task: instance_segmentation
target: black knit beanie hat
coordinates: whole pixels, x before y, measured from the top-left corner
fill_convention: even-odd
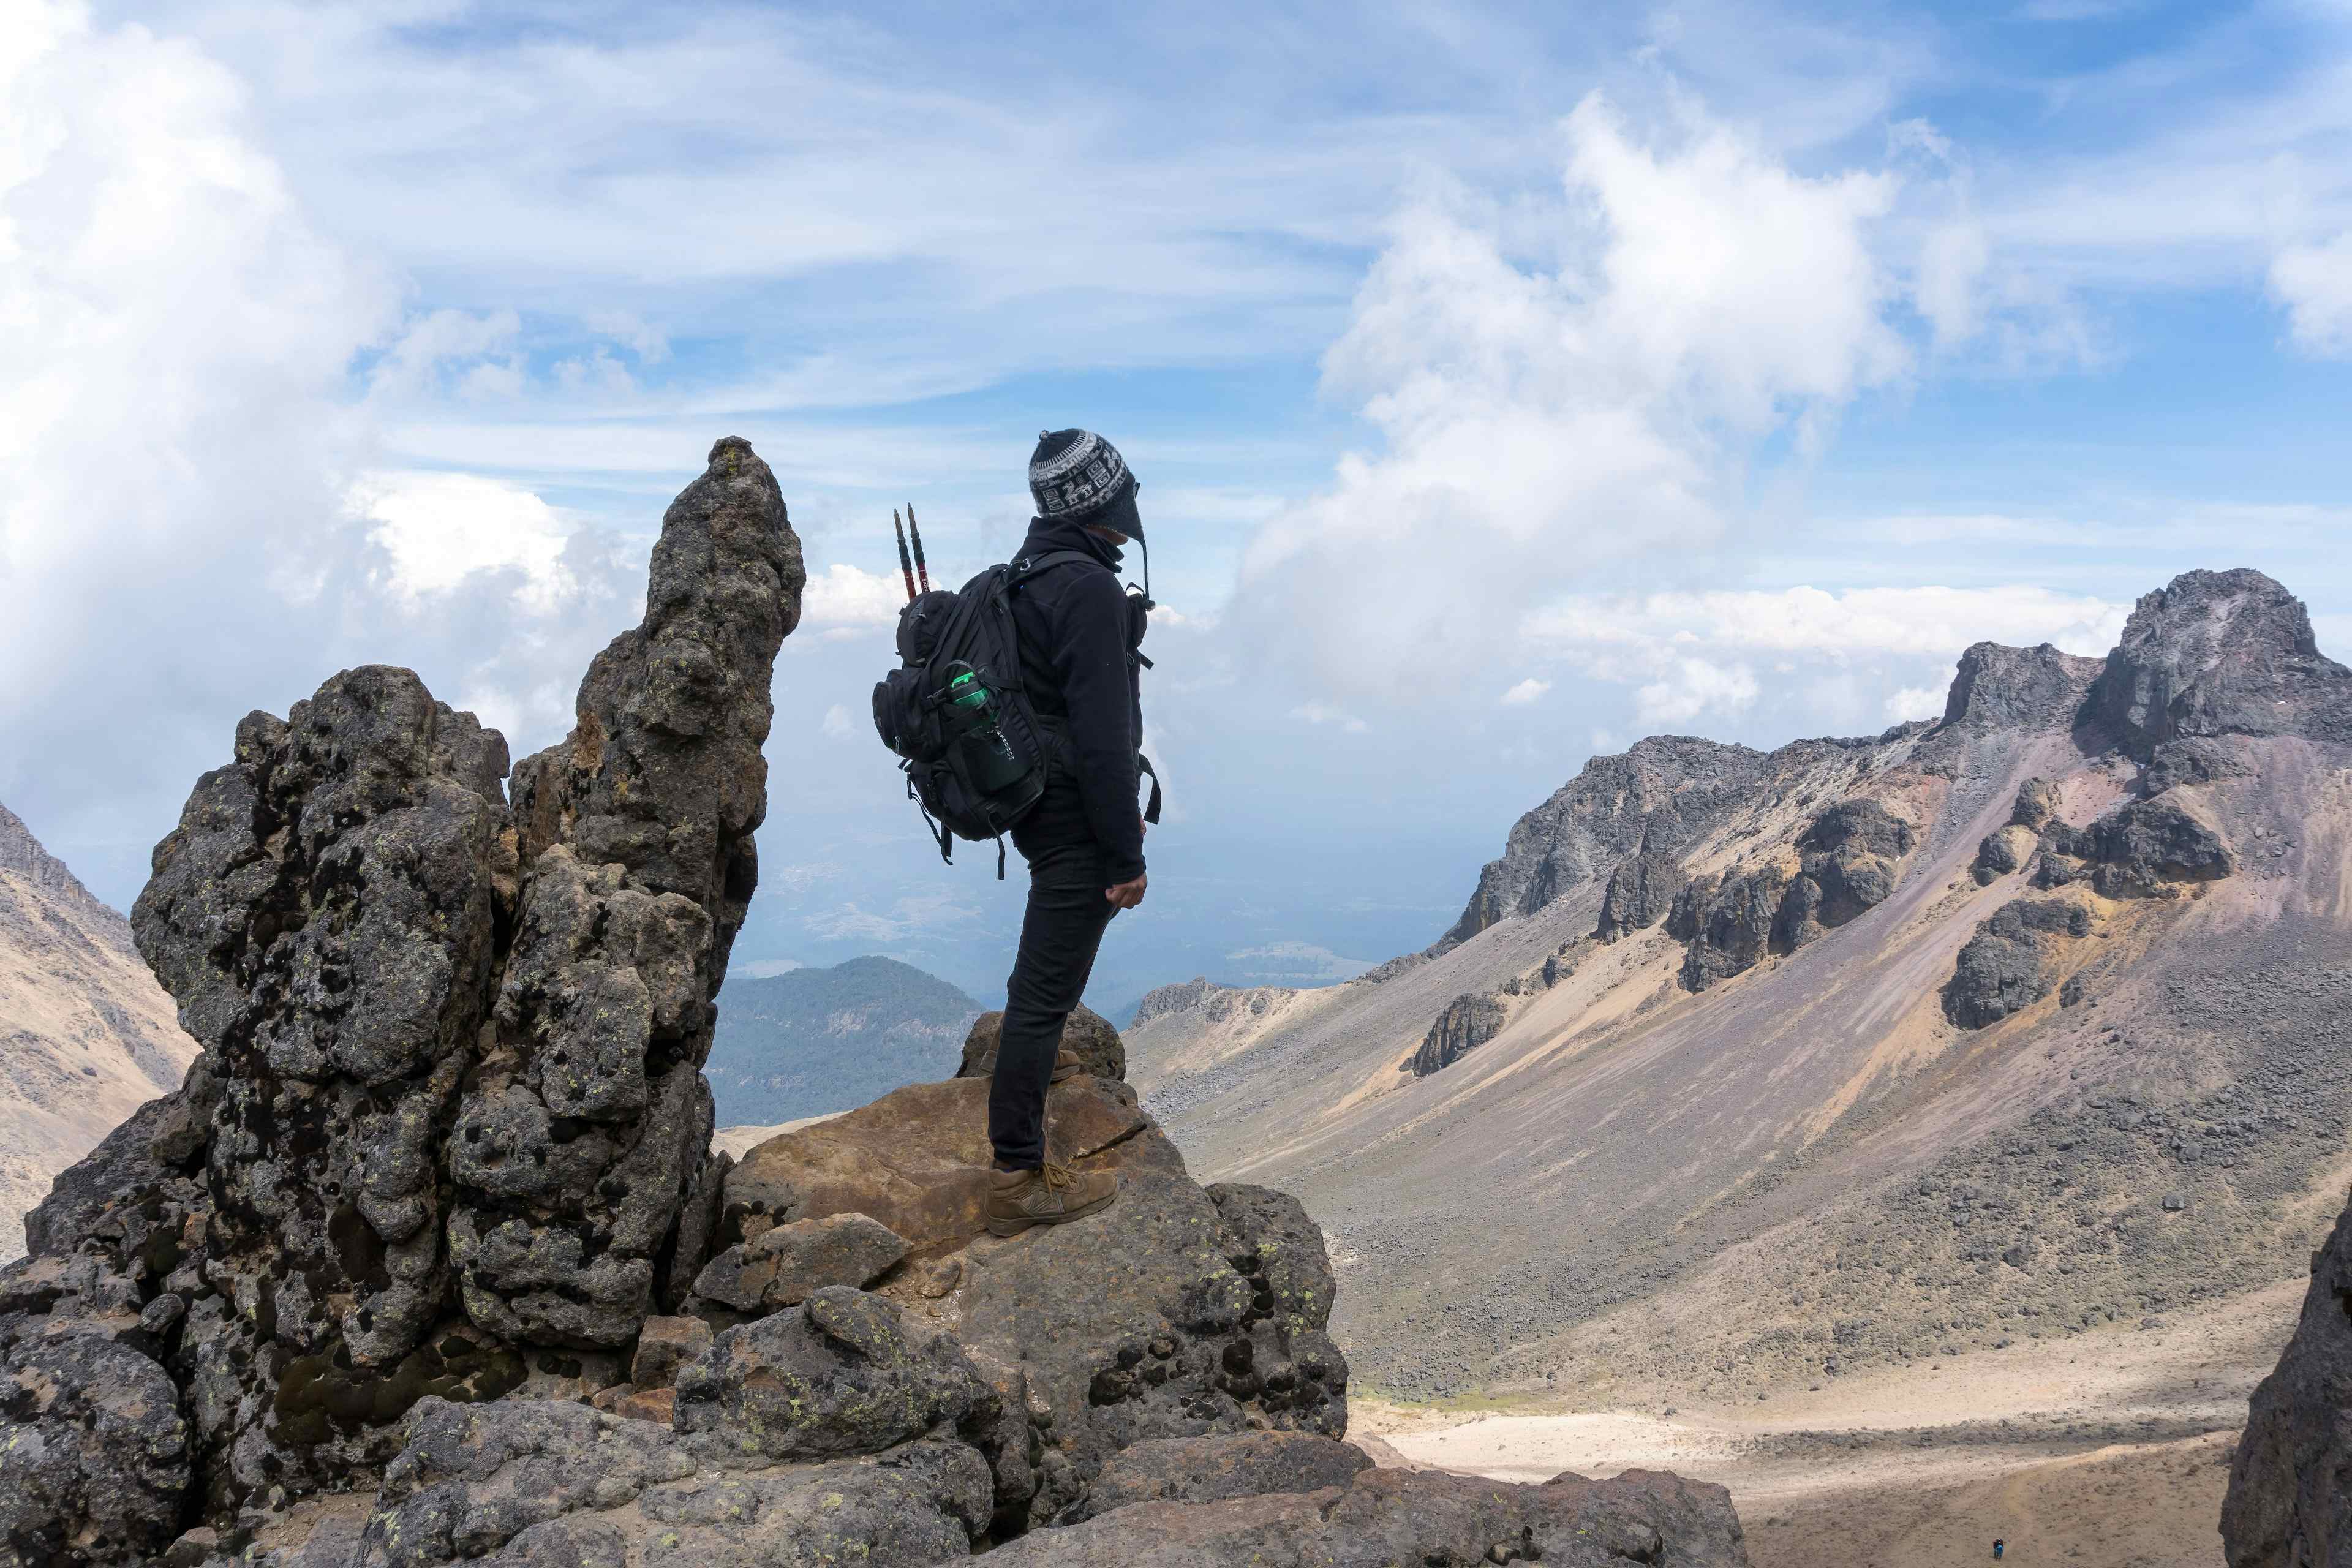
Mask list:
[[[1029,464],[1029,484],[1040,519],[1046,521],[1073,521],[1109,528],[1138,540],[1144,536],[1135,500],[1139,483],[1118,449],[1097,433],[1073,428],[1042,433]]]

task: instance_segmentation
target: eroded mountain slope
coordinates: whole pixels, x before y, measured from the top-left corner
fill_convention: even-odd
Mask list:
[[[198,1047],[178,1026],[173,1004],[134,950],[127,920],[92,897],[5,806],[0,806],[0,1263],[24,1253],[21,1215],[47,1193],[51,1177],[89,1151],[137,1106],[178,1086]]]
[[[2293,1275],[2333,1207],[2352,1095],[2352,779],[2345,749],[2352,674],[2317,655],[2301,605],[2257,573],[2198,574],[2145,598],[2106,662],[1980,645],[1965,655],[1943,720],[1862,741],[1798,742],[1768,754],[1672,738],[1600,762],[1518,826],[1458,925],[1423,960],[1267,1014],[1244,1041],[1227,1020],[1211,1064],[1162,1075],[1198,1053],[1180,1011],[1131,1033],[1139,1078],[1200,1167],[1296,1189],[1331,1232],[1347,1270],[1338,1328],[1370,1383],[1413,1394],[1529,1381],[1715,1394],[2139,1317]],[[1454,1036],[1468,997],[1500,1023]]]

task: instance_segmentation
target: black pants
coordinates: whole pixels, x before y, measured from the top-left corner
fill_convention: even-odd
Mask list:
[[[1009,1169],[1036,1169],[1045,1159],[1045,1110],[1048,1086],[1067,1016],[1079,1003],[1114,909],[1107,898],[1097,858],[1089,849],[1081,854],[1033,856],[1032,880],[1016,961],[1007,984],[1007,1002],[989,1101],[991,1141],[999,1164]]]

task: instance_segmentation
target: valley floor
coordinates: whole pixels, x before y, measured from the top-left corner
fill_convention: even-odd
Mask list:
[[[1947,1358],[1931,1369],[1891,1371],[1774,1394],[1738,1408],[1550,1413],[1528,1405],[1465,1420],[1460,1411],[1357,1401],[1351,1436],[1380,1439],[1402,1462],[1534,1482],[1565,1470],[1604,1476],[1629,1468],[1667,1468],[1729,1487],[1745,1523],[1755,1568],[1912,1568],[1990,1561],[1994,1538],[2008,1542],[2007,1563],[2078,1563],[2104,1568],[2219,1568],[2222,1558],[2218,1525],[2230,1458],[2252,1386],[2273,1367],[2294,1324],[2305,1287],[2289,1281],[2148,1329],[2120,1327],[2057,1342]]]

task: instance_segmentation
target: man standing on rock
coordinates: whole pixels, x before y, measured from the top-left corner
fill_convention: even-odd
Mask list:
[[[1006,1004],[990,1099],[990,1134],[994,1154],[987,1208],[988,1229],[1000,1237],[1092,1215],[1115,1201],[1118,1184],[1109,1173],[1073,1173],[1046,1157],[1045,1115],[1048,1085],[1078,1070],[1076,1056],[1058,1051],[1066,1019],[1079,1002],[1108,925],[1115,914],[1142,903],[1147,886],[1139,795],[1139,674],[1147,602],[1120,585],[1121,545],[1144,537],[1135,498],[1139,483],[1114,446],[1091,431],[1042,432],[1028,470],[1037,512],[1014,563],[1061,551],[1085,555],[1023,577],[1013,595],[1013,616],[1031,702],[1055,745],[1043,799],[1012,831],[1015,847],[1030,865],[1031,889]]]

